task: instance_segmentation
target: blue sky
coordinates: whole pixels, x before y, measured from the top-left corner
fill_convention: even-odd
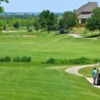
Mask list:
[[[2,2],[2,6],[4,6],[5,12],[40,12],[44,10],[48,10],[47,9],[53,12],[63,12],[71,10],[72,11],[75,9],[79,8],[81,5],[85,4],[90,1],[92,2],[97,1],[100,6],[100,0],[9,0],[9,4],[3,3]]]

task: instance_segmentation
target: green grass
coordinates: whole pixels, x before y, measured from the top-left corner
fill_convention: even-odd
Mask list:
[[[90,68],[84,68],[79,70],[79,73],[87,77],[92,77],[92,74],[94,67]],[[100,68],[100,67],[96,67],[97,69]]]
[[[100,41],[98,40],[80,39],[76,39],[69,36],[65,34],[66,35],[52,35],[52,33],[48,35],[47,33],[40,33],[30,34],[37,37],[23,37],[23,35],[18,33],[19,34],[15,33],[19,36],[16,37],[16,35],[14,36],[14,33],[11,33],[13,36],[14,37],[9,37],[10,33],[9,33],[5,35],[5,34],[2,33],[2,35],[0,35],[0,51],[1,49],[0,57],[5,56],[7,55],[12,57],[21,56],[31,56],[35,62],[38,58],[39,63],[40,62],[44,61],[50,58],[65,59],[72,59],[81,57],[96,58],[100,58],[100,52],[99,54],[100,48],[99,49]],[[23,33],[26,34],[28,33]]]
[[[15,57],[18,56],[18,57],[23,56],[31,56],[32,58],[32,62],[28,63],[12,63],[14,62],[6,63],[0,63],[0,100],[52,100],[75,100],[73,99],[80,100],[99,100],[100,98],[100,89],[98,89],[92,86],[85,78],[65,73],[65,69],[71,66],[65,65],[67,66],[56,66],[52,65],[40,64],[41,62],[45,61],[50,58],[65,59],[69,59],[82,57],[95,58],[100,58],[100,41],[98,40],[83,39],[79,39],[73,38],[65,34],[63,35],[53,35],[57,33],[58,32],[52,32],[49,34],[45,33],[47,32],[44,32],[40,33],[0,33],[0,57],[7,56]],[[23,37],[23,35],[32,35],[37,37]],[[9,35],[13,35],[10,38]]]
[[[14,64],[15,63],[9,64],[1,64],[0,69],[0,99],[3,100],[41,100],[71,100],[75,99],[80,100],[90,100],[91,97],[91,100],[99,100],[99,94],[100,96],[99,89],[94,88],[91,84],[88,83],[86,79],[72,75],[68,74],[64,72],[65,67],[51,66],[47,67],[49,65],[41,65],[35,66],[31,63],[27,64],[21,64],[23,63],[17,64],[18,63]],[[55,69],[53,68],[55,67]]]
[[[93,36],[98,35],[98,36],[95,37],[99,39],[100,37],[99,38],[99,31],[97,30],[93,31],[89,31],[89,30],[83,27],[78,27],[80,28],[74,28],[73,31],[74,32],[82,36],[83,37],[87,37],[96,38],[94,37],[90,37]]]
[[[82,68],[84,69],[80,69],[79,72],[81,74],[87,77],[92,77],[93,68]]]

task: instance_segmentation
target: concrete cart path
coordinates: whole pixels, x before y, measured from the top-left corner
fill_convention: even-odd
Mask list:
[[[83,77],[84,77],[84,76],[78,73],[79,70],[83,68],[89,67],[93,67],[97,65],[95,64],[90,64],[92,65],[87,65],[77,66],[70,68],[66,69],[65,72],[76,75]],[[93,84],[93,78],[91,78],[85,77],[91,84]],[[100,88],[100,86],[94,85],[92,86],[94,86],[98,88]]]

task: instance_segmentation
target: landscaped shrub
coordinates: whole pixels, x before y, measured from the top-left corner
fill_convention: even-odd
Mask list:
[[[24,56],[22,57],[16,57],[12,59],[11,57],[7,56],[6,57],[2,57],[0,58],[0,62],[12,62],[10,61],[17,62],[31,62],[31,57]]]
[[[56,59],[52,58],[48,59],[46,63],[49,64],[65,64],[63,65],[68,64],[68,65],[75,64],[90,64],[100,62],[100,59],[92,59],[84,57],[79,57],[81,58],[73,59]]]
[[[11,62],[11,57],[7,56],[6,57],[0,58],[0,62]]]
[[[21,62],[21,58],[19,57],[15,57],[14,59],[13,57],[13,62]]]
[[[27,57],[25,56],[21,58],[21,62],[30,62],[31,61],[31,57]]]
[[[31,62],[31,57],[28,57],[24,56],[22,57],[17,57],[13,58],[13,62]]]
[[[53,58],[49,58],[51,59],[48,59],[46,63],[49,64],[54,64],[56,60]]]
[[[11,62],[11,57],[7,56],[5,58],[6,63],[7,62]]]
[[[30,28],[29,27],[28,32],[32,32],[32,28]]]
[[[100,62],[100,59],[96,58],[94,60],[95,63]]]
[[[72,64],[88,64],[93,63],[93,60],[88,58],[82,57],[81,58],[73,59],[72,59],[68,61]]]

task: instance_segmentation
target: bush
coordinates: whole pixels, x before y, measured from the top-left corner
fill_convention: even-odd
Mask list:
[[[13,62],[31,62],[31,57],[28,57],[24,56],[22,57],[17,57],[13,58]],[[11,62],[12,61],[11,57],[8,56],[0,58],[0,62]]]
[[[16,58],[13,58],[13,62],[21,62],[21,58],[18,57],[14,57]]]
[[[6,57],[0,58],[0,62],[11,62],[11,57],[7,56]]]
[[[56,60],[53,58],[49,58],[51,59],[48,59],[46,63],[49,64],[54,64]]]
[[[32,32],[32,28],[30,28],[29,27],[28,32]]]
[[[93,60],[88,58],[82,57],[81,58],[73,59],[69,60],[71,64],[88,64],[93,63]]]
[[[72,59],[68,59],[70,60],[64,59],[56,59],[52,58],[48,59],[46,63],[49,64],[69,64],[67,65],[76,64],[90,64],[100,62],[100,59],[95,58],[97,59],[92,59],[84,57],[80,57],[82,58]]]
[[[25,56],[21,58],[21,62],[30,62],[31,61],[31,57],[27,57]]]
[[[20,57],[13,58],[13,62],[31,62],[31,57],[28,57],[24,56],[20,58]]]
[[[95,63],[100,62],[100,59],[96,58],[94,60]]]

